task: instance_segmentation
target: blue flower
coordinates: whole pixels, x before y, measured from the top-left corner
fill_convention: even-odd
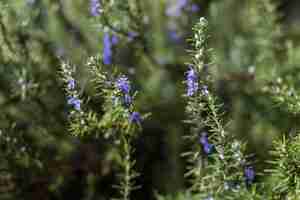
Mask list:
[[[178,0],[177,3],[178,7],[183,8],[188,4],[188,0]]]
[[[68,97],[68,104],[72,106],[78,111],[82,110],[81,109],[81,102],[78,98],[74,97]]]
[[[128,33],[128,39],[129,41],[133,41],[138,35],[138,33],[131,31]]]
[[[181,12],[181,8],[180,10],[177,6],[169,6],[171,7],[167,8],[166,13],[166,15],[172,17],[176,17],[180,16]]]
[[[202,144],[203,150],[207,155],[212,153],[213,149],[214,149],[214,145],[209,143],[207,136],[207,134],[205,133],[203,133],[199,140],[200,144]]]
[[[131,124],[132,123],[140,124],[142,120],[141,117],[140,113],[136,112],[133,112],[130,116],[129,121],[130,119]]]
[[[112,44],[109,33],[105,33],[103,39],[103,63],[106,65],[110,65],[112,62]]]
[[[112,35],[111,40],[112,45],[116,45],[119,41],[119,39],[116,35]]]
[[[119,42],[119,38],[115,35],[110,36],[109,33],[105,33],[103,37],[103,62],[105,65],[109,65],[112,64],[113,49],[111,48]]]
[[[101,5],[99,1],[100,0],[90,0],[90,11],[91,15],[95,17],[100,15],[100,11]]]
[[[204,145],[203,143],[203,151],[207,154],[211,154],[213,150],[214,146],[214,145],[209,143],[205,143]]]
[[[69,90],[74,90],[75,88],[75,81],[72,77],[69,81],[68,79],[68,83],[67,86]]]
[[[195,13],[199,11],[200,9],[198,5],[196,4],[192,4],[190,10],[191,12]]]
[[[202,134],[199,140],[199,143],[202,144],[208,143],[207,133],[205,132],[203,133]]]
[[[197,75],[195,71],[191,66],[187,73],[186,79],[187,85],[187,96],[193,96],[198,89],[198,80]]]
[[[118,78],[116,82],[117,88],[124,94],[129,94],[130,90],[131,89],[130,84],[127,77],[126,76],[122,76]]]
[[[252,184],[252,183],[254,180],[255,176],[255,172],[252,166],[248,166],[250,167],[246,167],[244,171],[244,173],[247,185],[248,184]]]
[[[180,42],[182,38],[181,37],[177,32],[176,30],[170,30],[168,33],[170,39],[174,41],[175,42]]]

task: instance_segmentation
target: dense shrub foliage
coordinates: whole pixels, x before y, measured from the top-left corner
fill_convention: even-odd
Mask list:
[[[218,200],[262,200],[298,200],[300,191],[300,139],[298,134],[300,106],[299,85],[299,73],[300,51],[298,44],[297,15],[290,14],[299,6],[297,1],[261,0],[242,1],[234,0],[219,1],[189,0],[1,0],[0,5],[0,121],[0,199],[41,199],[45,200],[60,199],[72,199],[93,200],[99,199]]]

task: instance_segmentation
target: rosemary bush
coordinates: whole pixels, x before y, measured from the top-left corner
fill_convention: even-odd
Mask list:
[[[222,1],[188,0],[81,0],[76,1],[46,0],[2,0],[0,4],[0,131],[0,199],[80,199],[89,200],[100,199],[217,200],[262,200],[298,200],[300,191],[300,139],[298,134],[300,106],[299,99],[299,69],[300,53],[298,45],[299,31],[293,25],[297,23],[297,18],[290,14],[300,5],[296,1],[262,0],[241,1],[233,0]]]

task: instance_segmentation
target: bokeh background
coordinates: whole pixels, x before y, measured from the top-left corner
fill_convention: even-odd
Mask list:
[[[180,0],[106,0],[106,7],[100,10],[99,16],[92,16],[90,12],[90,2],[86,0],[1,0],[0,5],[0,145],[0,199],[29,199],[33,200],[72,199],[96,200],[112,197],[116,191],[111,187],[117,182],[114,164],[114,150],[107,147],[104,140],[92,136],[77,138],[68,133],[68,108],[62,82],[58,73],[61,58],[69,60],[77,66],[78,71],[76,75],[83,97],[88,97],[92,90],[89,82],[90,78],[83,64],[88,56],[102,54],[104,32],[118,36],[118,43],[113,46],[112,65],[104,65],[108,69],[114,67],[130,77],[135,90],[139,91],[139,109],[152,115],[143,122],[143,130],[134,142],[137,171],[142,174],[137,181],[141,188],[133,193],[132,199],[154,199],[155,193],[172,194],[183,189],[188,184],[183,175],[187,164],[180,154],[189,147],[182,138],[190,129],[182,122],[185,118],[184,110],[185,102],[182,96],[185,92],[184,83],[184,74],[191,56],[188,50],[192,48],[188,39],[192,37],[192,28],[201,16],[205,16],[210,23],[211,43],[215,53],[216,70],[214,70],[216,94],[224,104],[225,119],[230,122],[227,127],[230,132],[238,136],[248,144],[247,150],[251,155],[257,171],[263,170],[267,165],[265,161],[271,157],[269,153],[273,139],[285,134],[294,134],[298,128],[299,117],[271,103],[269,97],[259,91],[261,85],[254,84],[256,48],[255,37],[259,28],[255,22],[263,18],[268,22],[268,17],[259,12],[253,13],[260,5],[259,1],[221,0],[190,0],[183,6],[178,5]],[[277,21],[282,27],[282,40],[290,40],[295,46],[296,57],[300,52],[298,46],[300,35],[300,2],[296,0],[277,0]],[[102,106],[96,101],[90,100],[89,105],[96,110]]]

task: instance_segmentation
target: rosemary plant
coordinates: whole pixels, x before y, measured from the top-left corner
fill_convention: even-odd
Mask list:
[[[104,71],[101,63],[100,56],[94,56],[89,58],[85,66],[93,77],[92,82],[95,86],[96,95],[93,96],[103,100],[101,115],[91,110],[89,110],[86,104],[82,106],[79,93],[76,89],[78,86],[77,82],[74,77],[75,69],[72,65],[63,62],[61,66],[61,73],[66,86],[65,89],[67,96],[67,102],[72,107],[70,113],[70,131],[73,135],[83,137],[95,133],[96,137],[101,137],[107,140],[112,140],[114,145],[119,149],[119,158],[115,160],[120,165],[119,183],[115,186],[120,193],[120,197],[117,199],[129,200],[132,191],[138,188],[135,184],[135,179],[139,174],[134,170],[135,162],[132,156],[134,152],[132,144],[137,135],[137,132],[141,130],[141,124],[144,117],[137,111],[134,102],[137,93],[132,91],[131,85],[128,79],[125,75],[118,75],[114,73],[110,74]]]
[[[189,68],[186,74],[187,94],[185,95],[187,100],[186,112],[187,118],[185,122],[191,126],[191,133],[185,137],[192,145],[192,150],[183,155],[187,156],[190,164],[186,175],[191,177],[191,190],[197,193],[203,199],[237,199],[251,191],[252,185],[255,180],[255,172],[253,167],[247,162],[247,158],[244,152],[245,147],[243,143],[236,139],[233,135],[226,131],[224,123],[222,119],[222,113],[221,106],[213,92],[213,87],[211,70],[214,65],[213,60],[213,53],[209,46],[209,40],[208,23],[205,18],[201,18],[194,28],[194,34],[193,43],[195,48],[192,52],[193,58],[193,62],[187,65]]]

